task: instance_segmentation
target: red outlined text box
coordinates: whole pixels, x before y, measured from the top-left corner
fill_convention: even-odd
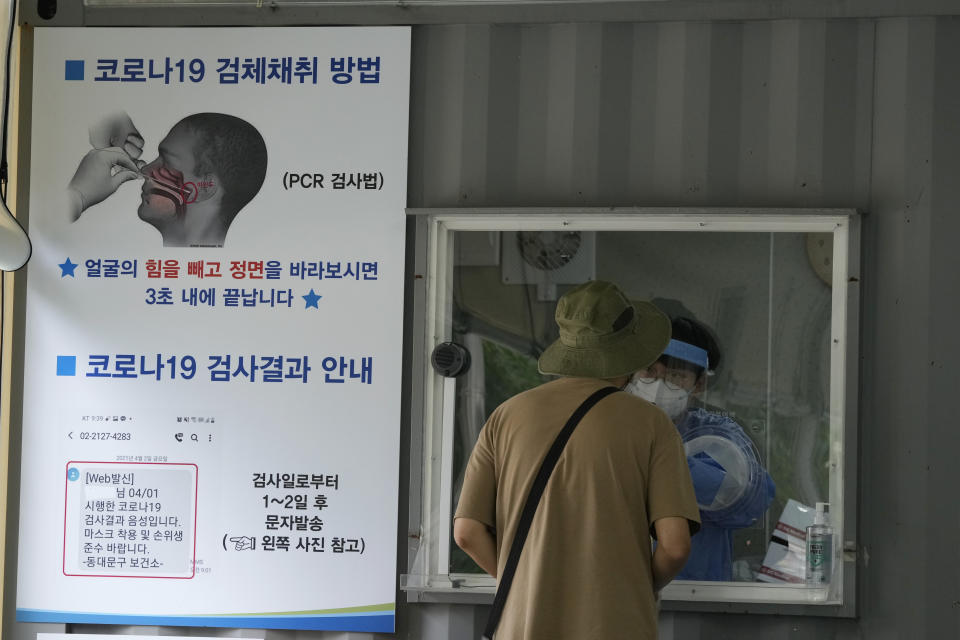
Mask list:
[[[64,524],[62,569],[64,576],[83,577],[151,578],[156,579],[192,579],[195,575],[196,540],[199,470],[196,464],[190,463],[117,462],[107,461],[87,461],[71,460],[66,463],[64,478],[65,483],[64,504]],[[192,556],[189,561],[190,575],[159,575],[153,574],[143,575],[108,574],[86,573],[67,573],[67,540],[69,493],[71,481],[68,476],[71,465],[117,465],[121,467],[132,467],[136,468],[153,467],[185,467],[192,468],[193,474],[193,541]]]

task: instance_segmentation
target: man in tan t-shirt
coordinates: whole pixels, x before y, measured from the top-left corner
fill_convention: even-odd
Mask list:
[[[690,536],[699,526],[699,514],[681,440],[671,421],[659,408],[626,393],[614,393],[599,401],[584,417],[564,448],[537,507],[496,634],[496,640],[626,639],[653,640],[656,636],[655,594],[684,566],[690,547]],[[502,574],[525,500],[545,454],[572,413],[592,393],[607,386],[624,387],[634,372],[653,364],[670,339],[670,320],[650,303],[631,303],[614,284],[597,281],[581,285],[560,298],[555,315],[561,337],[539,357],[540,372],[565,376],[508,399],[488,418],[469,460],[454,525],[454,540],[486,571],[495,577]],[[657,537],[656,551],[651,551],[650,535]]]

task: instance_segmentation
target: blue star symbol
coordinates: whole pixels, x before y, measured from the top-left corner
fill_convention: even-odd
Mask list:
[[[319,309],[318,304],[319,299],[323,296],[317,295],[311,287],[310,293],[302,296],[306,302],[305,309],[313,307]]]
[[[58,265],[61,269],[61,278],[68,276],[75,277],[74,271],[78,264],[72,262],[68,256],[65,262]]]

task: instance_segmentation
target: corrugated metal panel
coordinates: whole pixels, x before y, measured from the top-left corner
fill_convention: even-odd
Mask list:
[[[874,26],[872,22],[788,22],[731,24],[687,23],[650,24],[420,27],[415,32],[413,113],[410,206],[581,205],[726,205],[867,206],[868,201]]]
[[[664,615],[662,638],[869,639],[960,637],[960,558],[955,545],[960,509],[951,489],[960,483],[956,457],[960,442],[951,400],[960,388],[953,364],[960,360],[958,285],[960,254],[953,246],[960,234],[960,151],[960,22],[951,18],[871,20],[417,27],[415,33],[409,204],[416,207],[528,205],[679,205],[857,207],[870,212],[864,225],[861,421],[860,571],[859,620],[679,613]],[[446,615],[425,607],[411,616]]]
[[[864,397],[863,487],[871,489],[862,502],[864,544],[869,552],[864,627],[871,637],[960,637],[960,556],[955,549],[956,523],[960,522],[960,507],[951,492],[959,480],[953,454],[960,442],[956,429],[944,427],[957,422],[948,400],[959,388],[956,370],[943,365],[960,355],[954,319],[958,311],[956,275],[960,270],[960,256],[948,247],[960,229],[956,212],[960,135],[956,124],[960,81],[947,70],[957,64],[960,23],[954,20],[881,21],[878,32],[877,107],[875,121],[873,220],[866,272],[874,274],[864,328],[864,352],[871,357]]]
[[[955,0],[736,0],[708,2],[692,0],[470,0],[304,0],[87,0],[67,2],[24,2],[21,11],[22,19],[31,26],[242,26],[445,24],[469,24],[608,22],[740,21],[782,19],[828,19],[925,16],[956,16],[960,11]]]
[[[957,330],[960,219],[954,209],[960,200],[960,76],[960,22],[945,19],[826,20],[731,23],[425,26],[414,29],[409,201],[412,207],[523,205],[677,205],[859,207],[871,212],[864,225],[860,531],[863,544],[859,620],[705,614],[665,614],[663,638],[835,640],[960,637],[960,556],[955,545],[960,509],[952,488],[960,484],[960,434],[951,402],[960,388],[954,364],[960,360],[960,334]],[[461,605],[408,606],[400,637],[433,640],[478,636],[486,608]],[[357,635],[267,631],[266,638],[358,639]],[[179,635],[250,635],[251,631],[154,629]]]
[[[960,387],[960,375],[952,364],[960,357],[960,333],[957,329],[960,258],[956,243],[960,235],[960,216],[957,211],[960,195],[960,83],[955,67],[960,58],[960,20],[937,20],[934,34],[933,85],[932,141],[929,212],[930,235],[926,249],[929,253],[929,309],[918,323],[916,312],[911,319],[928,337],[928,357],[923,360],[927,390],[923,407],[930,411],[926,419],[914,420],[912,424],[929,435],[926,464],[913,473],[925,479],[924,513],[912,523],[912,534],[923,540],[924,556],[922,575],[926,585],[923,599],[917,602],[924,608],[921,614],[927,624],[927,634],[960,637],[960,553],[956,549],[960,505],[953,492],[960,475],[953,453],[960,450],[960,429],[953,428],[957,423],[952,401]],[[876,390],[878,394],[892,390],[888,379],[886,388]],[[881,514],[874,512],[874,522],[881,522]]]

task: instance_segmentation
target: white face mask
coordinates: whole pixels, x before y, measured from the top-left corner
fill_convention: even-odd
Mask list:
[[[625,386],[624,391],[643,399],[659,407],[675,422],[683,416],[688,404],[690,392],[683,389],[669,389],[660,378],[650,383],[634,378]]]

